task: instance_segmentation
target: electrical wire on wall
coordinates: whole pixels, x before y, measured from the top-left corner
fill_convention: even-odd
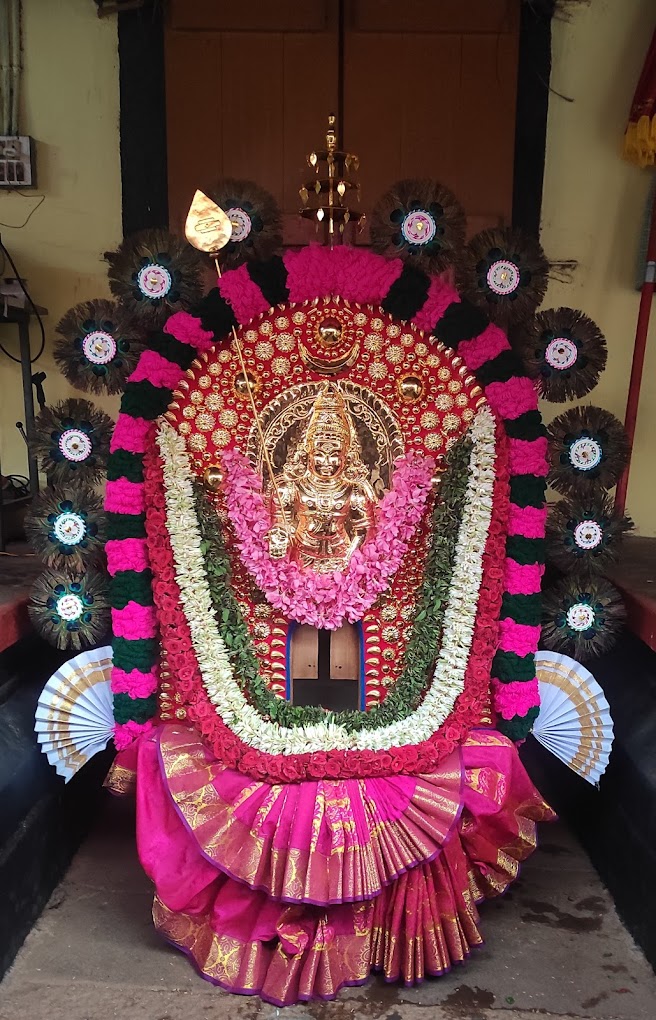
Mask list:
[[[19,135],[19,99],[21,76],[21,17],[22,13],[21,0],[0,0],[0,134],[12,137]],[[38,322],[41,334],[41,341],[37,354],[29,359],[32,364],[40,358],[45,348],[45,328],[37,308],[23,281],[11,255],[0,238],[0,251],[3,257],[0,273],[4,274],[6,260],[11,265],[14,275]],[[11,189],[23,198],[34,197],[40,199],[20,224],[0,223],[0,226],[12,229],[23,229],[37,210],[45,200],[45,195],[28,196],[15,189]],[[20,364],[20,358],[15,357],[0,342],[0,350],[13,361]]]
[[[45,328],[40,314],[20,275],[11,255],[0,238],[0,250],[6,260],[8,260],[12,268],[16,279],[28,302],[38,322],[41,335],[41,340],[38,352],[35,356],[30,358],[30,363],[33,364],[41,357],[45,348]],[[0,350],[13,361],[20,364],[20,359],[12,355],[0,342]]]

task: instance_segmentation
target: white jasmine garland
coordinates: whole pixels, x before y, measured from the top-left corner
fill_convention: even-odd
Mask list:
[[[269,754],[358,749],[380,750],[419,743],[432,736],[447,718],[462,690],[472,641],[483,569],[482,559],[491,518],[495,457],[495,422],[486,405],[478,413],[468,433],[472,441],[469,476],[461,525],[458,533],[448,605],[444,615],[442,641],[432,681],[420,706],[410,716],[379,729],[348,732],[335,721],[296,727],[283,727],[261,716],[245,698],[234,675],[227,650],[217,628],[201,550],[201,536],[195,512],[193,476],[183,437],[163,421],[157,439],[162,457],[167,522],[182,605],[189,627],[205,690],[225,724],[247,745]]]

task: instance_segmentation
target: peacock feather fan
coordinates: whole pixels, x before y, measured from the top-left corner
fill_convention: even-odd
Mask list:
[[[521,353],[529,375],[538,379],[542,396],[548,401],[558,403],[583,397],[596,386],[599,376],[606,366],[607,350],[605,338],[595,323],[581,312],[570,308],[562,307],[541,312],[530,322],[525,324],[521,341]]]
[[[282,224],[281,213],[275,200],[269,192],[250,181],[225,178],[210,189],[209,196],[228,216],[232,225],[231,237],[220,253],[220,260],[223,268],[234,268],[247,261],[265,261],[272,257],[282,246]]]
[[[109,416],[95,407],[90,401],[78,398],[70,398],[50,407],[45,407],[36,418],[30,444],[35,456],[39,459],[52,484],[70,483],[74,479],[78,482],[97,483],[102,477],[106,466],[113,423]]]
[[[104,392],[111,394],[122,392],[127,378],[135,368],[141,348],[141,335],[132,318],[124,307],[115,302],[99,299],[76,305],[67,312],[57,325],[56,331],[59,335],[54,348],[54,359],[65,378],[77,389],[97,393]]]
[[[555,418],[548,427],[551,468],[549,479],[552,486],[561,493],[587,497],[592,492],[613,487],[617,482],[627,462],[629,447],[624,428],[616,417],[604,409],[592,405],[572,408]]]
[[[193,306],[201,296],[201,263],[199,253],[183,239],[174,236],[163,229],[149,229],[126,238],[115,252],[106,252],[104,256],[109,265],[108,275],[111,291],[129,313],[145,328],[157,328],[173,312]]]
[[[621,596],[617,589],[604,579],[597,577],[582,578],[567,578],[545,590],[543,597],[543,621],[541,642],[546,649],[571,655],[578,660],[585,660],[608,651],[614,644],[625,619],[625,611]]]
[[[440,273],[459,262],[464,251],[466,222],[464,210],[451,191],[432,179],[405,179],[394,184],[379,200],[373,209],[370,232],[373,250],[388,257],[399,257],[427,273]]]
[[[46,641],[58,648],[78,650],[99,644],[110,632],[110,611],[108,599],[108,576],[100,571],[88,569],[82,574],[74,574],[49,568],[38,577],[32,588],[28,605],[28,612],[33,626]]]
[[[565,573],[575,571],[593,573],[602,572],[617,560],[623,535],[634,527],[629,518],[614,508],[613,500],[605,493],[593,493],[582,499],[562,499],[550,511],[547,523],[547,555],[551,562]]]
[[[495,228],[480,232],[470,240],[465,249],[459,281],[461,291],[471,301],[486,311],[492,321],[507,326],[522,322],[533,314],[545,295],[548,281],[549,264],[539,243],[529,236],[512,228]]]
[[[102,552],[105,539],[105,518],[100,497],[90,488],[82,486],[63,486],[54,488],[47,488],[34,498],[25,519],[26,535],[32,547],[44,560],[49,567],[79,570],[83,565],[98,559]]]

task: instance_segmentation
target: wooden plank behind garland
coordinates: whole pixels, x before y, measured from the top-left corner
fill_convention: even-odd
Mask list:
[[[345,0],[344,75],[344,141],[361,159],[362,208],[367,212],[388,184],[403,176],[433,176],[453,188],[467,209],[470,232],[511,220],[520,0],[403,0]],[[298,244],[313,238],[313,227],[297,219],[298,187],[307,174],[305,154],[322,141],[328,112],[336,110],[338,89],[337,0],[279,0],[275,3],[243,5],[205,0],[171,0],[165,38],[170,226],[180,232],[194,190],[222,176],[249,177],[271,190],[285,211],[285,243]]]

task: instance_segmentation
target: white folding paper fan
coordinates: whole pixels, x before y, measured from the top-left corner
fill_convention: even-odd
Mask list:
[[[565,655],[540,650],[535,657],[541,703],[540,711],[532,731],[538,741],[572,769],[592,784],[598,783],[607,766],[613,741],[613,724],[607,700],[602,689],[591,673],[575,660]]]
[[[114,722],[110,678],[113,651],[109,645],[79,654],[62,665],[48,680],[39,698],[35,715],[35,730],[41,749],[67,783],[91,757],[105,748],[112,736]]]

